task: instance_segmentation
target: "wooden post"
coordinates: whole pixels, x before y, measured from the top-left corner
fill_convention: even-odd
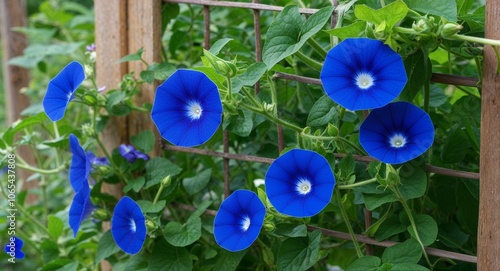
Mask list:
[[[7,124],[11,124],[20,118],[20,114],[30,103],[29,98],[21,93],[21,89],[28,86],[30,78],[28,70],[17,66],[12,66],[7,63],[11,58],[22,55],[27,45],[27,40],[24,34],[12,31],[12,27],[23,27],[27,26],[27,13],[25,0],[0,0],[0,17],[2,29],[1,30],[2,43],[4,58],[3,65],[4,87],[6,110]],[[28,146],[23,146],[16,151],[20,156],[30,164],[37,163]],[[32,173],[28,171],[18,169],[18,178],[25,181]],[[38,181],[23,182],[22,190],[34,188],[38,186]],[[34,194],[30,193],[25,201],[29,204],[34,203],[37,198]]]
[[[484,53],[484,65],[482,89],[481,135],[480,150],[480,197],[478,239],[478,270],[497,270],[500,265],[500,259],[499,255],[500,247],[500,214],[497,209],[500,204],[500,88],[500,77],[496,72],[497,65],[498,61],[493,50],[490,46],[485,46]],[[498,1],[486,0],[485,37],[500,40],[500,6]]]
[[[140,48],[144,48],[143,58],[149,63],[161,61],[161,0],[96,0],[94,4],[95,14],[96,71],[98,86],[106,86],[107,90],[116,89],[126,73],[133,71],[138,79],[141,71],[147,68],[142,62],[138,61],[126,63],[118,63],[119,59],[126,55],[137,52]],[[149,113],[135,112],[127,117],[111,117],[109,126],[103,135],[103,141],[109,152],[123,143],[128,143],[131,136],[148,129],[157,132]],[[139,105],[153,102],[155,85],[143,84],[134,102]],[[118,198],[122,197],[122,186],[103,184],[103,191]],[[111,265],[104,260],[100,265],[103,271],[112,270]],[[156,155],[161,152],[157,148],[151,155]],[[104,225],[109,229],[109,225]]]

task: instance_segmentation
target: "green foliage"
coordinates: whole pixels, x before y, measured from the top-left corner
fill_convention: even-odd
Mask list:
[[[162,3],[163,59],[157,63],[146,63],[141,49],[116,61],[141,61],[145,70],[137,74],[127,74],[119,84],[99,93],[95,80],[95,52],[84,52],[94,39],[93,8],[70,0],[46,1],[31,9],[30,27],[15,29],[29,36],[30,43],[22,56],[10,60],[9,64],[31,69],[33,81],[23,92],[34,100],[21,119],[0,132],[1,167],[7,165],[6,153],[17,153],[16,166],[33,174],[19,183],[37,180],[40,187],[17,193],[19,235],[24,239],[27,259],[18,262],[23,270],[95,270],[104,259],[116,270],[325,270],[330,266],[339,266],[345,270],[473,270],[475,266],[428,255],[423,246],[476,255],[479,182],[427,172],[429,165],[477,173],[479,166],[481,103],[481,88],[455,86],[430,82],[432,73],[446,73],[474,77],[482,75],[482,51],[475,42],[461,40],[459,35],[443,35],[446,26],[464,26],[460,33],[480,37],[484,32],[484,5],[480,1],[464,0],[422,1],[418,0],[380,1],[373,0],[341,1],[336,9],[327,1],[281,1],[264,3],[285,6],[281,13],[261,12],[261,22],[264,41],[262,62],[255,62],[253,17],[247,9],[211,8],[211,49],[203,48],[203,6]],[[121,156],[116,146],[104,151],[101,141],[110,125],[138,116],[149,118],[151,104],[136,104],[135,97],[141,94],[141,85],[162,82],[179,68],[195,69],[206,74],[218,86],[224,109],[223,124],[211,140],[199,147],[200,151],[224,151],[222,130],[229,132],[229,153],[275,158],[279,155],[277,133],[283,134],[285,151],[298,147],[317,151],[326,157],[335,174],[338,193],[321,213],[311,218],[290,218],[277,213],[267,198],[264,187],[257,187],[254,181],[265,178],[268,164],[230,159],[229,165],[230,190],[249,189],[257,192],[268,211],[258,239],[250,248],[237,252],[225,251],[214,241],[213,215],[223,200],[224,160],[219,157],[170,151],[156,152],[167,142],[158,143],[157,134],[150,130],[138,131],[120,139],[152,157],[131,163]],[[402,56],[409,81],[398,99],[410,102],[428,111],[436,130],[434,144],[426,154],[402,165],[386,165],[377,161],[367,163],[359,157],[366,155],[359,144],[359,127],[366,114],[345,110],[325,95],[321,86],[280,79],[277,73],[317,78],[327,50],[342,40],[353,37],[366,37],[382,40]],[[68,138],[71,133],[77,135],[84,149],[109,158],[110,164],[93,168],[91,200],[97,210],[81,226],[75,239],[67,221],[69,205],[74,194],[68,183],[67,171],[70,158]],[[104,184],[118,185],[125,195],[134,198],[146,216],[148,232],[144,248],[136,255],[127,255],[120,250],[105,224],[109,222],[117,199],[102,190]],[[87,79],[77,92],[62,120],[51,124],[42,109],[40,101],[51,78],[71,59],[85,64]],[[374,246],[373,255],[365,256],[365,246],[356,246],[356,240],[341,240],[314,228],[368,235],[379,241],[393,241],[398,243],[387,248]],[[0,233],[7,235],[7,212],[0,210]],[[307,8],[321,8],[313,15],[303,15],[295,3]],[[32,166],[27,163],[22,148],[27,148],[36,161]],[[338,17],[334,29],[328,27],[334,8]],[[365,225],[365,209],[371,211],[372,225]],[[34,205],[25,204],[27,196],[37,195]],[[0,176],[3,194],[8,180]]]

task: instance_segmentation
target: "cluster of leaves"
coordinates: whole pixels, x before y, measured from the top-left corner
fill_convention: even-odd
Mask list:
[[[479,162],[480,88],[459,87],[430,83],[432,71],[477,77],[481,75],[481,49],[476,44],[460,41],[450,23],[461,23],[461,34],[480,37],[484,28],[484,4],[470,0],[422,1],[418,0],[392,1],[359,0],[355,1],[339,1],[336,29],[323,31],[334,9],[326,3],[305,3],[312,8],[326,7],[309,16],[300,15],[296,6],[288,6],[279,14],[263,12],[261,22],[265,32],[262,63],[254,61],[253,23],[250,11],[240,9],[222,9],[212,11],[213,44],[209,50],[203,51],[203,30],[202,8],[197,6],[164,4],[163,9],[164,50],[165,62],[146,64],[138,82],[134,75],[127,75],[119,86],[108,86],[109,91],[101,93],[92,78],[94,55],[83,52],[85,45],[92,43],[93,16],[91,10],[69,1],[62,1],[60,6],[46,0],[30,19],[31,26],[20,30],[29,35],[31,42],[24,55],[9,63],[35,70],[34,79],[27,93],[39,101],[48,80],[70,59],[77,59],[86,64],[92,82],[84,84],[75,94],[78,103],[71,103],[65,119],[52,124],[42,111],[40,103],[35,103],[23,113],[23,119],[9,127],[1,136],[0,147],[7,152],[14,152],[24,146],[30,148],[38,163],[37,168],[17,163],[36,173],[27,180],[39,180],[40,189],[20,192],[16,197],[19,206],[18,235],[26,241],[25,250],[30,260],[21,262],[25,269],[43,266],[40,270],[94,270],[104,258],[112,264],[114,270],[235,270],[305,270],[312,268],[325,271],[328,266],[339,266],[347,270],[474,270],[474,265],[426,255],[421,245],[475,255],[476,247],[478,200],[478,181],[426,173],[425,164],[476,172]],[[273,214],[266,217],[263,233],[250,249],[233,253],[220,248],[213,239],[213,216],[203,214],[221,205],[223,191],[223,163],[221,158],[179,153],[173,153],[131,163],[122,157],[116,148],[109,156],[112,165],[98,168],[93,172],[92,202],[101,209],[82,225],[75,239],[66,221],[72,193],[67,183],[68,137],[72,132],[81,139],[83,148],[97,152],[100,144],[99,137],[113,116],[122,117],[137,111],[147,115],[152,105],[135,105],[132,98],[140,91],[137,85],[165,79],[177,69],[186,67],[204,72],[218,87],[224,98],[224,124],[203,148],[222,151],[222,128],[229,131],[231,152],[276,158],[278,154],[276,123],[283,125],[286,147],[316,150],[330,161],[337,180],[335,196],[327,208],[313,218],[297,219]],[[367,37],[383,41],[403,56],[408,82],[399,99],[421,106],[430,114],[436,129],[435,143],[429,153],[396,169],[375,161],[368,164],[356,161],[351,153],[359,155],[359,125],[364,120],[363,112],[347,111],[328,98],[321,87],[272,78],[278,73],[283,73],[318,78],[327,49],[337,42],[350,37]],[[133,256],[126,255],[116,246],[110,232],[103,229],[117,200],[100,189],[104,183],[123,183],[123,193],[135,198],[148,220],[148,238],[142,252]],[[254,180],[263,178],[268,166],[258,163],[230,161],[231,190],[244,188],[256,191],[266,206],[271,207],[263,190],[254,184]],[[323,235],[320,230],[308,230],[308,226],[364,234],[379,241],[388,240],[402,242],[387,249],[375,247],[373,256],[361,256],[355,241],[344,241]],[[150,130],[130,136],[130,142],[141,152],[150,153],[156,140]],[[122,58],[122,61],[144,61],[140,52]],[[374,220],[371,226],[365,226],[364,209],[371,211]],[[27,195],[37,195],[40,204],[25,205]],[[254,96],[252,87],[260,81],[260,92]],[[341,137],[343,141],[321,140],[322,137]],[[0,225],[6,225],[5,215],[0,215]],[[289,1],[278,1],[272,4],[287,5]],[[345,154],[344,158],[336,159],[334,153]],[[357,184],[373,179],[377,181],[362,185]]]

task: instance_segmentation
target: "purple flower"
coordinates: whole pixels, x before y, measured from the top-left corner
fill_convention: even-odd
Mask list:
[[[122,156],[123,157],[131,163],[133,163],[138,159],[148,160],[149,159],[148,155],[145,154],[135,149],[132,145],[122,144],[119,147],[119,151]]]
[[[96,46],[93,42],[93,44],[89,45],[86,46],[86,50],[89,52],[93,52],[96,51]]]
[[[86,152],[87,158],[90,161],[91,165],[95,167],[100,166],[109,166],[110,164],[107,158],[105,157],[97,157],[92,151],[88,151]]]

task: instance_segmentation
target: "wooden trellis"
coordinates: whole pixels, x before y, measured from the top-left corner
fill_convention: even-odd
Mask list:
[[[427,165],[425,170],[438,174],[480,180],[480,201],[477,257],[433,248],[426,248],[429,255],[477,263],[477,270],[496,270],[500,264],[498,253],[500,249],[500,213],[497,208],[500,204],[500,127],[499,123],[500,113],[500,77],[496,74],[497,60],[494,50],[486,45],[484,52],[484,69],[482,80],[481,133],[480,173],[458,171]],[[113,89],[127,72],[133,71],[137,74],[144,68],[140,62],[120,63],[116,61],[125,55],[137,52],[140,47],[144,48],[143,58],[149,62],[159,62],[161,54],[161,0],[95,0],[95,20],[97,55],[97,81],[99,86],[105,86],[109,89]],[[257,0],[251,3],[199,0],[167,0],[164,2],[202,5],[204,9],[205,29],[204,40],[206,49],[210,47],[210,8],[214,6],[230,8],[243,8],[253,10],[256,49],[255,47],[256,61],[261,61],[261,47],[260,14],[261,10],[280,11],[282,7],[259,4]],[[106,145],[111,149],[128,140],[130,136],[144,130],[156,130],[147,114],[138,114],[122,119],[114,119],[110,121],[111,128],[105,134]],[[273,159],[229,153],[229,137],[225,131],[223,140],[224,152],[218,152],[200,149],[165,146],[167,150],[193,153],[220,157],[224,158],[224,182],[225,194],[229,195],[229,160],[233,159],[263,163],[271,163]],[[500,40],[500,7],[497,1],[486,0],[486,22],[485,37]],[[435,82],[458,85],[473,86],[477,84],[478,79],[449,75],[433,74],[431,80]],[[308,84],[320,84],[319,80],[287,74],[278,73],[273,77],[277,80],[291,80]],[[144,85],[141,94],[137,99],[137,103],[152,103],[155,85]],[[378,242],[366,236],[356,235],[358,241],[371,245],[387,247],[396,244],[391,241]],[[351,236],[345,233],[321,228],[324,235],[346,240],[350,240]],[[278,128],[278,153],[284,146],[282,130]],[[121,187],[107,187],[108,192],[121,197]],[[4,88],[12,96],[18,95],[19,89]],[[355,156],[356,161],[369,162],[369,157]],[[313,9],[300,9],[301,13],[310,14],[317,11]],[[158,144],[155,151],[158,155],[162,151]],[[181,208],[189,210],[191,206],[178,205]],[[311,225],[309,229],[319,229]],[[258,84],[254,90],[258,91]],[[211,211],[206,212],[213,215]]]

